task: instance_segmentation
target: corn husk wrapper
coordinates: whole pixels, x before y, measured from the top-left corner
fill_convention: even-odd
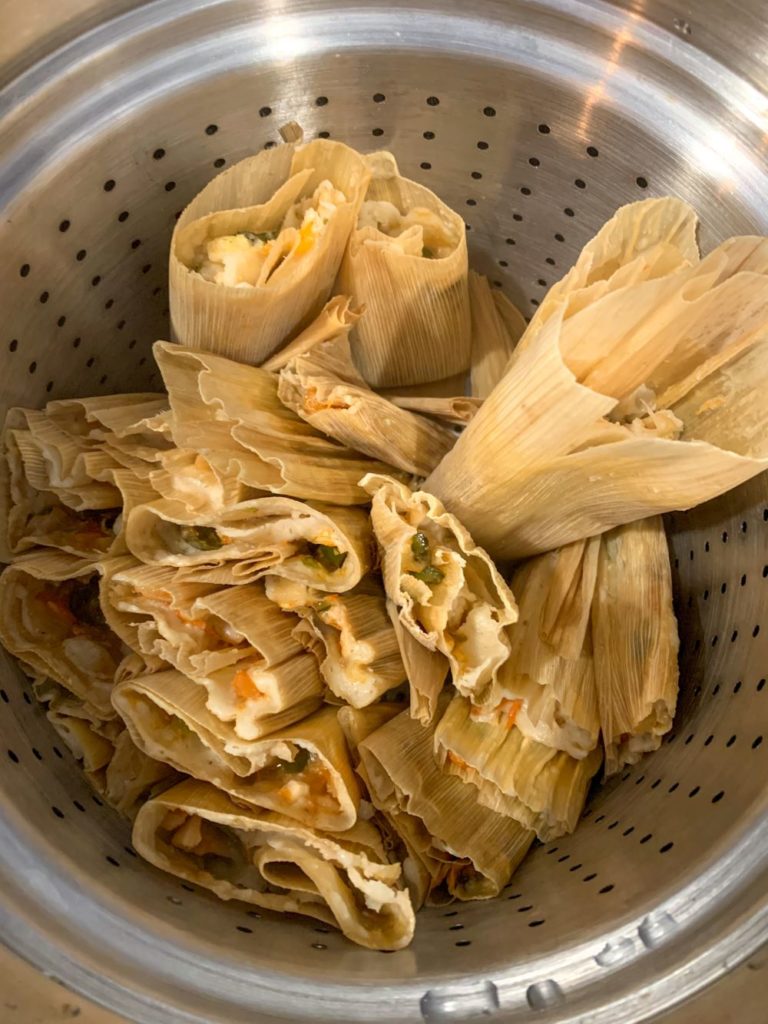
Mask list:
[[[6,528],[5,538],[6,558],[38,546],[55,547],[75,555],[92,558],[119,554],[125,551],[122,511],[152,499],[157,494],[148,483],[124,467],[100,446],[65,433],[44,413],[16,409],[9,412],[3,437],[3,509]],[[31,429],[13,429],[22,416],[27,426],[40,420],[40,437]]]
[[[425,729],[405,711],[371,734],[359,744],[362,771],[375,806],[388,815],[415,857],[430,874],[429,902],[443,903],[448,899],[491,898],[499,893],[523,858],[533,839],[533,834],[514,821],[479,805],[475,789],[438,767],[433,754],[434,728]]]
[[[379,831],[370,822],[358,822],[347,831],[330,835],[303,827],[277,813],[244,808],[209,786],[189,780],[177,786],[144,807],[134,826],[133,843],[138,852],[155,866],[216,893],[221,899],[236,899],[274,911],[300,913],[339,928],[352,941],[371,949],[399,949],[408,943],[413,935],[414,916],[407,892],[400,885],[401,865],[388,862]]]
[[[371,533],[367,515],[359,509],[305,504],[293,499],[272,496],[241,503],[211,517],[196,513],[179,503],[162,499],[134,510],[128,520],[126,534],[128,547],[137,558],[148,564],[178,567],[183,581],[226,585],[250,583],[267,574],[275,574],[331,592],[342,592],[355,586],[371,566]],[[183,531],[188,527],[215,529],[218,546],[201,550],[185,539]],[[312,545],[336,549],[342,560],[338,568],[321,564],[312,553]]]
[[[507,297],[500,289],[494,289],[492,293],[493,300],[506,328],[512,347],[516,346],[528,326],[526,319],[517,307]]]
[[[88,777],[94,780],[95,787],[103,792],[104,786],[104,771],[111,760],[115,750],[114,742],[95,730],[93,721],[79,713],[80,709],[76,708],[71,712],[67,701],[56,701],[46,710],[46,716],[56,732],[77,760],[81,762],[83,770]]]
[[[462,520],[475,538],[498,558],[517,558],[553,549],[624,523],[669,510],[690,508],[741,483],[768,467],[768,434],[755,403],[768,371],[763,360],[748,361],[750,348],[765,343],[764,317],[768,309],[768,275],[738,268],[758,261],[762,252],[753,239],[737,239],[725,244],[695,267],[619,290],[564,321],[556,313],[530,342],[517,348],[509,371],[425,486]],[[688,392],[686,405],[633,418],[626,426],[602,419],[623,401],[628,408],[645,380],[651,392],[671,387],[676,379],[731,347],[742,353],[730,362],[710,361],[712,372],[706,379],[707,402],[733,410],[728,429],[729,448],[719,448],[717,429],[704,416],[713,405],[694,404],[695,392]],[[578,380],[601,381],[602,392]]]
[[[370,175],[362,156],[339,142],[316,140],[302,147],[280,146],[243,160],[212,180],[182,213],[172,236],[169,269],[171,322],[175,339],[193,348],[206,349],[249,364],[260,364],[297,330],[316,317],[329,297],[347,241],[355,223]],[[298,201],[311,196],[320,183],[327,180],[344,193],[345,201],[338,203],[323,229],[310,238],[298,229],[284,229],[272,244],[259,281],[253,286],[231,286],[210,282],[195,271],[196,251],[208,240],[245,231],[260,233],[278,228],[291,207]]]
[[[352,307],[352,300],[349,296],[337,295],[326,304],[313,322],[291,341],[262,364],[261,369],[271,372],[277,373],[293,359],[308,352],[318,345],[345,339],[363,314],[363,310]]]
[[[299,611],[302,620],[294,630],[293,637],[317,653],[322,675],[332,693],[355,708],[366,707],[403,682],[406,676],[397,638],[388,615],[383,588],[370,577],[360,586],[344,594],[331,595],[315,592],[312,602]]]
[[[499,668],[508,657],[509,649],[505,628],[518,618],[514,597],[487,553],[477,546],[463,525],[427,491],[411,492],[406,486],[388,478],[370,475],[361,483],[373,496],[371,520],[382,555],[384,583],[388,598],[397,606],[402,624],[416,640],[432,651],[438,651],[448,659],[455,687],[462,693],[470,694],[481,703],[494,686]],[[423,572],[427,563],[414,555],[413,547],[417,533],[429,538],[428,565],[436,568],[442,577],[439,582],[430,583],[416,577],[413,572]]]
[[[144,803],[178,781],[179,776],[171,766],[149,757],[134,744],[128,732],[124,730],[116,740],[114,753],[104,772],[104,786],[102,794],[108,803],[124,816],[133,820]]]
[[[470,360],[470,323],[467,284],[468,259],[464,224],[460,216],[446,206],[428,189],[400,176],[394,157],[388,153],[377,153],[366,158],[373,170],[365,201],[393,203],[403,214],[418,208],[428,212],[421,222],[394,239],[374,227],[357,228],[352,234],[340,269],[338,287],[364,305],[367,312],[355,329],[354,356],[361,373],[371,386],[408,385],[447,377],[467,370]],[[426,246],[449,248],[449,254],[433,260],[422,257],[422,249]]]
[[[246,740],[262,735],[266,721],[297,706],[301,712],[309,702],[320,703],[324,685],[316,663],[291,634],[299,619],[282,613],[266,597],[261,583],[237,588],[215,588],[207,584],[178,583],[173,569],[143,565],[114,575],[107,596],[122,617],[133,620],[137,646],[150,672],[171,665],[206,688],[208,710],[224,722],[232,722],[237,735]]]
[[[534,829],[539,839],[547,842],[574,830],[583,809],[590,780],[602,763],[602,751],[595,750],[581,761],[526,737],[513,725],[480,722],[474,719],[470,702],[457,695],[450,703],[435,732],[435,752],[441,769],[473,785],[479,804],[518,821],[525,828]]]
[[[550,288],[537,309],[523,335],[522,344],[529,344],[556,311],[562,309],[566,318],[577,313],[610,292],[632,283],[655,278],[686,266],[694,266],[700,261],[696,237],[698,220],[695,212],[687,203],[671,197],[644,200],[621,207],[582,250],[575,264],[563,278]]]
[[[420,820],[403,812],[384,812],[371,806],[368,814],[374,817],[384,836],[385,848],[390,850],[390,856],[402,864],[404,882],[408,889],[414,910],[421,909],[433,890],[436,898],[433,902],[444,902],[452,898],[439,884],[433,886],[433,880],[444,877],[444,862],[430,856],[431,838]],[[360,761],[359,746],[367,737],[401,713],[401,707],[397,703],[383,702],[359,710],[344,705],[338,709],[338,718],[345,735],[357,773],[362,779],[365,773]],[[361,817],[367,817],[368,802],[364,799],[361,803]]]
[[[272,809],[311,826],[334,831],[349,828],[356,819],[360,792],[334,708],[329,708],[304,717],[313,707],[306,708],[297,724],[275,722],[272,734],[257,739],[241,740],[230,723],[222,722],[206,708],[206,689],[176,671],[168,671],[125,682],[115,688],[112,701],[138,747],[148,754],[195,778],[211,783],[236,799],[250,805]],[[309,758],[301,770],[286,770],[298,757]]]
[[[318,430],[351,449],[360,451],[375,459],[388,462],[406,473],[425,477],[436,465],[455,442],[455,432],[431,420],[400,408],[370,389],[358,375],[352,362],[348,340],[343,338],[320,344],[291,360],[280,371],[278,394],[281,401]]]
[[[430,417],[445,423],[463,427],[475,416],[482,403],[482,399],[460,395],[449,397],[423,397],[393,394],[389,397],[391,402],[398,407]]]
[[[624,765],[637,763],[645,752],[658,749],[664,734],[670,730],[676,707],[679,677],[677,658],[679,642],[673,603],[672,582],[667,543],[662,520],[656,517],[608,532],[601,538],[598,576],[592,612],[598,706],[606,756],[606,775],[616,774]]]
[[[283,404],[278,397],[278,381],[273,373],[206,353],[158,341],[153,350],[169,394],[173,415],[173,432],[176,445],[201,453],[215,470],[247,487],[342,505],[366,503],[368,497],[357,484],[362,475],[383,465],[322,435]]]
[[[600,542],[598,537],[529,560],[517,568],[510,581],[519,604],[519,621],[509,628],[510,656],[499,671],[498,688],[501,698],[497,705],[472,708],[473,719],[517,727],[524,736],[566,753],[577,759],[583,758],[597,747],[600,727],[597,705],[590,620]]]
[[[469,277],[469,289],[472,331],[472,353],[470,379],[471,395],[481,400],[488,396],[504,374],[517,341],[521,332],[510,334],[507,324],[494,298],[494,293],[487,278],[470,270]]]
[[[265,492],[242,483],[235,475],[230,475],[213,465],[203,455],[192,449],[174,449],[162,455],[158,468],[150,472],[149,479],[153,488],[161,497],[182,503],[194,511],[214,515],[221,510],[266,494]]]
[[[429,726],[437,714],[439,698],[449,673],[450,666],[447,657],[438,650],[431,650],[414,637],[402,622],[397,604],[387,599],[387,611],[396,636],[409,685],[410,705],[410,714],[424,726]]]
[[[167,441],[167,427],[162,418],[168,407],[167,396],[159,393],[128,393],[122,394],[55,400],[48,403],[45,410],[47,416],[66,432],[74,436],[85,436],[101,441],[107,435],[125,439],[140,437],[148,443],[160,443],[159,438],[165,436]]]
[[[468,376],[466,370],[442,379],[409,385],[376,388],[377,392],[393,401],[398,397],[413,399],[438,398],[451,398],[465,394]]]
[[[114,717],[110,702],[110,694],[116,669],[127,650],[121,640],[101,617],[106,611],[97,588],[94,593],[84,589],[92,585],[98,587],[98,579],[108,570],[106,566],[62,553],[37,552],[23,556],[5,569],[0,579],[0,641],[6,649],[39,675],[49,676],[82,701],[91,716],[102,719]]]
[[[19,408],[11,408],[7,414],[5,428],[12,433],[23,472],[29,484],[36,490],[54,493],[62,502],[75,510],[111,508],[118,504],[119,496],[114,488],[95,479],[94,472],[115,464],[99,447],[92,437],[75,435],[66,431],[44,411]]]

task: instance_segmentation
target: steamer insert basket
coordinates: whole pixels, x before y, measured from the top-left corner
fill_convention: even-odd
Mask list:
[[[481,0],[471,5],[277,0],[154,0],[110,19],[114,4],[93,4],[82,31],[69,23],[70,41],[21,73],[0,93],[0,277],[2,405],[40,406],[51,397],[158,388],[149,345],[167,334],[167,247],[176,214],[218,169],[279,140],[278,126],[297,119],[308,137],[330,136],[365,150],[392,148],[404,174],[426,183],[466,218],[472,262],[528,314],[616,206],[648,195],[673,194],[692,202],[701,214],[703,250],[732,234],[766,233],[768,96],[760,54],[768,32],[762,3],[566,0]],[[387,956],[354,948],[333,931],[223,903],[146,866],[131,850],[128,826],[95,797],[33,703],[23,674],[5,657],[0,680],[0,921],[6,942],[46,972],[138,1022],[429,1022],[485,1020],[620,1024],[650,1020],[705,986],[759,947],[768,933],[768,488],[760,478],[708,506],[669,517],[681,638],[682,691],[675,727],[660,751],[594,794],[576,835],[536,848],[498,900],[422,912],[412,947]]]

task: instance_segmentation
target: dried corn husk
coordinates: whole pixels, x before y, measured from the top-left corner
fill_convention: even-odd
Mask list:
[[[585,802],[590,779],[599,770],[603,752],[596,749],[585,758],[578,760],[526,737],[513,725],[480,722],[474,719],[470,702],[457,695],[450,703],[435,732],[435,752],[442,769],[475,786],[478,803],[500,814],[509,815],[526,828],[533,829],[542,841],[547,842],[573,830],[576,826]]]
[[[55,400],[48,403],[45,409],[45,414],[62,429],[73,436],[89,437],[102,442],[107,435],[123,439],[140,439],[149,444],[160,444],[162,436],[167,438],[166,427],[161,415],[168,410],[167,396],[159,393],[128,393],[122,394]]]
[[[223,899],[236,899],[271,910],[300,913],[339,928],[352,941],[371,949],[398,949],[408,944],[413,934],[414,916],[407,892],[400,885],[401,866],[388,861],[379,831],[371,822],[358,822],[347,831],[328,835],[302,827],[284,816],[267,811],[246,810],[212,787],[188,780],[143,807],[134,826],[133,843],[138,852],[155,866],[212,891]]]
[[[322,676],[332,693],[355,708],[366,707],[403,682],[406,676],[396,636],[387,613],[383,588],[374,579],[370,578],[354,589],[343,594],[324,594],[316,591],[310,604],[299,610],[302,620],[293,632],[294,639],[315,650],[319,660]]]
[[[50,700],[46,713],[47,718],[61,739],[80,763],[85,776],[94,789],[122,814],[129,818],[134,818],[141,803],[178,779],[177,774],[168,766],[148,757],[133,744],[121,721],[116,718],[104,720],[95,717],[82,702],[49,680],[35,690],[39,700]]]
[[[440,398],[434,397],[419,397],[393,394],[389,397],[391,402],[398,407],[422,414],[447,423],[459,426],[465,426],[476,414],[482,403],[481,399],[461,395],[457,396]]]
[[[38,674],[51,677],[82,701],[91,716],[101,720],[114,717],[109,700],[116,668],[128,650],[120,639],[101,618],[105,610],[99,595],[98,582],[108,566],[60,553],[37,552],[25,555],[6,568],[0,577],[0,640],[5,648]]]
[[[441,398],[450,398],[466,394],[468,377],[466,370],[439,380],[387,388],[377,388],[377,393],[394,401],[396,397],[412,399]]]
[[[334,708],[330,708],[302,717],[318,706],[310,702],[293,717],[286,713],[273,717],[271,734],[244,740],[237,735],[231,723],[225,723],[206,708],[206,688],[173,670],[119,683],[113,692],[113,703],[138,747],[144,752],[251,805],[273,809],[312,826],[334,831],[349,828],[356,819],[360,792]],[[298,761],[307,760],[301,770],[285,770]]]
[[[225,478],[253,488],[342,505],[364,503],[369,499],[357,484],[362,475],[382,465],[331,440],[306,423],[278,399],[278,380],[272,373],[212,355],[158,342],[153,351],[168,390],[173,414],[174,443],[204,455],[208,463]]]
[[[432,875],[429,886],[431,902],[445,902],[446,898],[468,899],[493,897],[499,893],[523,858],[533,839],[533,834],[509,819],[478,804],[476,791],[437,766],[433,754],[434,728],[425,729],[405,711],[371,734],[358,745],[362,770],[375,806],[388,815],[415,856]]]
[[[433,889],[438,903],[440,895],[453,898],[432,882],[439,877],[442,881],[444,870],[444,861],[439,861],[430,856],[431,838],[420,820],[406,813],[375,810],[371,807],[371,813],[385,836],[385,848],[392,850],[390,855],[402,864],[403,879],[408,889],[414,910],[421,909]],[[371,734],[401,713],[400,705],[390,702],[384,702],[360,709],[344,706],[338,709],[338,718],[345,735],[357,773],[364,780],[365,772],[360,762],[359,745]],[[361,803],[361,817],[365,817],[366,801]]]
[[[491,559],[474,541],[458,520],[447,513],[439,501],[425,491],[411,492],[405,485],[385,477],[369,475],[360,482],[373,496],[371,519],[382,556],[385,588],[389,599],[397,606],[402,623],[414,638],[430,650],[444,654],[449,661],[454,683],[459,692],[470,694],[480,703],[495,682],[498,670],[510,653],[505,628],[517,619],[517,608],[512,594]],[[414,553],[420,541],[427,542],[423,558]],[[416,576],[431,571],[436,578],[430,582]]]
[[[351,449],[363,452],[372,458],[388,462],[406,473],[425,476],[436,466],[455,441],[454,431],[416,414],[400,408],[370,389],[359,377],[352,363],[348,339],[344,337],[319,344],[291,360],[280,370],[278,395],[282,402],[313,427]]]
[[[95,787],[101,792],[104,788],[104,771],[114,755],[115,747],[112,741],[95,730],[93,721],[81,714],[72,713],[67,701],[52,701],[46,712],[46,716],[56,732],[76,759],[81,762],[83,770],[88,778],[93,780]],[[80,702],[80,709],[85,707]]]
[[[444,501],[480,542],[497,557],[515,558],[558,547],[623,523],[666,511],[692,507],[737,485],[768,467],[768,434],[754,405],[768,370],[762,359],[749,364],[745,337],[762,346],[767,333],[763,323],[768,308],[768,276],[739,266],[761,265],[762,251],[753,239],[737,239],[725,244],[695,267],[618,290],[565,321],[555,313],[540,332],[515,352],[510,370],[424,487]],[[674,382],[673,361],[684,378],[692,366],[734,346],[743,354],[714,370],[706,387],[721,408],[730,407],[729,448],[720,448],[715,427],[710,442],[707,424],[690,404],[679,407],[689,418],[681,422],[676,409],[635,417],[625,426],[603,422],[601,432],[595,426],[624,399],[628,405],[645,379],[651,390]],[[601,376],[608,394],[579,383],[581,377],[594,383]]]
[[[397,605],[388,598],[387,603],[387,611],[395,632],[409,685],[410,701],[410,714],[424,726],[429,726],[437,714],[439,698],[449,672],[449,661],[439,650],[431,650],[414,637],[404,626]]]
[[[658,516],[605,533],[601,540],[598,574],[592,612],[595,655],[595,672],[600,719],[606,755],[606,775],[616,774],[625,764],[635,764],[645,752],[658,749],[664,734],[671,728],[676,706],[679,676],[677,663],[678,635],[673,605],[672,583],[667,544],[663,524]]]
[[[348,296],[337,295],[326,304],[313,322],[294,339],[264,362],[260,368],[272,372],[278,372],[294,358],[307,352],[319,344],[334,341],[348,337],[350,331],[360,318],[364,311],[352,308],[352,299]]]
[[[511,334],[494,297],[494,293],[486,277],[470,270],[469,277],[469,289],[472,331],[472,354],[470,379],[472,396],[479,399],[485,399],[501,379],[507,367],[516,342],[522,332]]]
[[[65,433],[47,414],[13,408],[8,415],[2,443],[2,461],[5,465],[3,496],[6,528],[5,543],[8,557],[38,546],[54,547],[85,558],[116,555],[126,551],[123,534],[124,511],[155,497],[156,493],[148,482],[122,466],[100,443]]]
[[[527,327],[526,319],[517,307],[507,297],[500,289],[493,289],[492,296],[496,307],[505,325],[513,348],[519,341]]]
[[[108,803],[127,818],[134,819],[144,803],[178,781],[179,777],[172,767],[148,756],[134,744],[128,732],[124,729],[115,741],[115,751],[105,770],[103,795]]]
[[[358,747],[371,734],[401,713],[402,709],[399,705],[393,702],[381,702],[362,708],[354,708],[348,705],[344,705],[338,708],[337,717],[343,732],[356,769],[360,762]]]
[[[365,380],[373,386],[407,385],[440,379],[467,370],[470,359],[470,329],[465,228],[462,219],[426,188],[400,176],[394,157],[388,153],[376,153],[366,158],[373,171],[365,202],[393,204],[403,214],[411,214],[412,225],[395,238],[373,226],[360,226],[353,232],[340,269],[338,287],[364,305],[367,312],[355,329],[354,357]],[[425,246],[446,253],[438,258],[425,258],[422,253]]]
[[[518,567],[510,580],[519,604],[519,621],[509,628],[510,656],[498,673],[498,692],[504,696],[498,705],[472,709],[473,719],[515,725],[523,735],[580,759],[597,747],[600,726],[598,714],[589,616],[592,604],[600,539],[595,538],[533,559]]]
[[[696,213],[686,202],[670,197],[650,199],[623,206],[616,213],[585,246],[571,270],[547,292],[524,333],[522,343],[529,344],[556,311],[562,309],[566,318],[596,302],[609,292],[639,281],[648,280],[700,262],[696,236],[698,220]]]
[[[245,159],[213,179],[182,213],[172,236],[169,270],[171,322],[175,339],[193,348],[205,348],[248,363],[260,364],[294,332],[315,317],[329,297],[347,241],[355,223],[370,175],[362,156],[340,143],[317,139],[303,147],[281,146]],[[324,180],[343,193],[324,227],[315,235],[288,226],[272,244],[258,283],[252,286],[232,286],[208,281],[196,271],[198,250],[207,240],[239,233],[280,229],[292,206],[309,197]]]
[[[227,475],[194,449],[173,449],[163,454],[158,467],[150,472],[149,479],[152,486],[161,497],[181,502],[193,510],[213,515],[221,510],[266,494],[262,491],[244,484],[233,475]]]
[[[250,583],[266,574],[275,574],[331,592],[340,592],[353,588],[371,566],[372,540],[367,514],[359,509],[306,504],[289,498],[271,496],[241,503],[209,516],[191,510],[181,503],[162,499],[133,510],[128,518],[126,536],[128,546],[135,557],[148,564],[180,567],[179,578],[186,582],[229,584]],[[189,533],[189,527],[208,532],[202,534]],[[335,552],[332,558],[325,558],[326,552]]]

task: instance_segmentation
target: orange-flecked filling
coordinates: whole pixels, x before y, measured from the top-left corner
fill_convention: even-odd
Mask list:
[[[249,673],[244,670],[239,670],[233,677],[232,684],[237,698],[241,701],[255,700],[264,698],[267,695],[259,689],[253,681]]]

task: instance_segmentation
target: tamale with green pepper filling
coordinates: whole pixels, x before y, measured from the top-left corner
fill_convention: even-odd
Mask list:
[[[245,501],[211,513],[192,509],[178,501],[161,499],[134,510],[128,518],[126,537],[128,546],[136,557],[147,564],[175,567],[179,570],[178,578],[186,582],[218,584],[247,584],[271,573],[331,592],[341,592],[355,587],[370,566],[372,539],[367,513],[359,509],[306,503],[285,497],[270,496]]]
[[[318,701],[273,716],[272,727],[256,738],[242,739],[236,732],[232,723],[222,721],[206,707],[206,689],[176,671],[166,671],[119,683],[113,694],[113,702],[137,746],[148,754],[253,806],[269,808],[312,827],[335,831],[347,829],[356,821],[360,790],[349,759],[349,753],[333,707],[317,711]],[[177,721],[183,722],[187,729],[179,729]]]
[[[372,495],[371,521],[382,556],[382,569],[387,597],[397,606],[402,624],[416,641],[448,658],[456,690],[469,694],[478,702],[486,702],[494,691],[499,669],[510,653],[505,628],[517,620],[517,607],[511,591],[487,553],[477,546],[458,520],[446,512],[441,503],[426,491],[413,491],[391,478],[370,475],[361,482]]]
[[[274,911],[299,913],[339,928],[352,941],[371,949],[395,950],[411,941],[415,922],[409,897],[402,884],[400,864],[389,863],[380,833],[373,822],[358,821],[347,831],[328,834],[299,825],[285,816],[266,810],[246,809],[209,785],[188,780],[154,799],[141,810],[134,827],[133,842],[137,851],[154,865],[174,875],[215,892],[221,899],[235,899]]]

